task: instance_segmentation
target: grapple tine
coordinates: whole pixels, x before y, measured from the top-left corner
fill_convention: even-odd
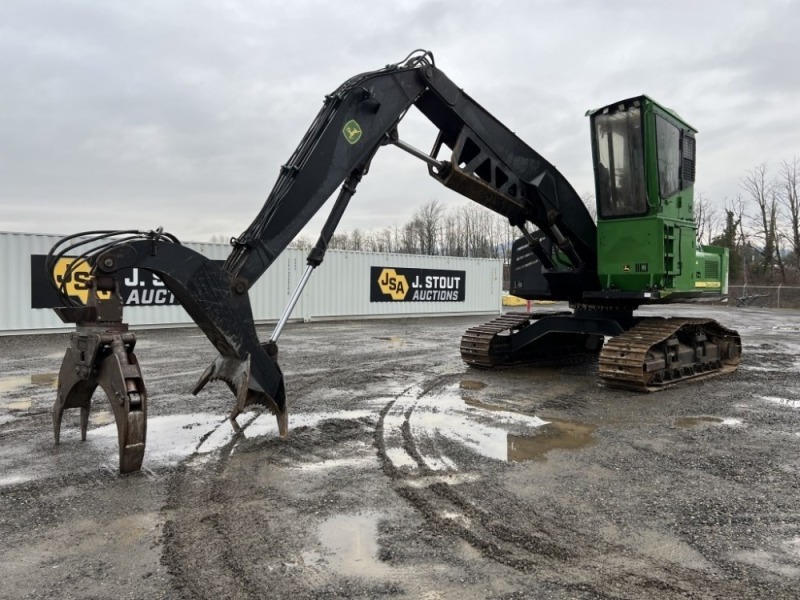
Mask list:
[[[283,412],[276,413],[277,422],[278,424],[279,434],[281,438],[288,438],[288,411],[284,410]]]
[[[205,386],[212,378],[214,371],[214,362],[206,368],[193,389],[192,392],[193,395],[197,395]]]
[[[90,415],[90,405],[85,407],[81,407],[80,422],[81,440],[86,441],[87,432],[89,419]]]
[[[143,461],[146,439],[147,394],[138,362],[130,346],[126,347],[122,337],[116,334],[111,341],[109,354],[103,358],[97,376],[98,384],[103,388],[111,404],[118,432],[119,454],[119,473],[128,473],[140,470]]]
[[[274,398],[264,391],[251,372],[251,358],[249,354],[245,359],[222,356],[216,357],[209,367],[203,373],[192,393],[196,394],[210,381],[220,380],[226,383],[237,398],[229,416],[234,428],[238,431],[240,428],[235,419],[251,405],[260,405],[266,407],[277,417],[279,433],[284,439],[288,434],[288,412],[286,408],[284,388],[281,381],[278,392],[278,397]]]
[[[94,360],[96,352],[89,340],[73,337],[71,347],[67,349],[59,372],[57,394],[53,409],[53,426],[55,443],[60,444],[60,433],[64,411],[69,408],[81,408],[81,438],[84,442],[86,438],[86,427],[91,409],[91,398],[97,386],[96,380],[91,377],[91,369],[86,366],[87,353],[89,360]]]

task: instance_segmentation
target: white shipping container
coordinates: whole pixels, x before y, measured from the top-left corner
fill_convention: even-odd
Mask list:
[[[454,314],[499,312],[502,300],[502,266],[500,260],[474,259],[452,257],[342,251],[331,251],[313,275],[307,288],[310,314],[312,318]],[[370,288],[373,282],[372,268],[416,269],[426,271],[464,272],[464,301],[437,302],[389,301],[371,302]],[[410,288],[408,296],[412,295],[415,288]],[[415,285],[413,280],[408,282],[409,286]],[[424,280],[418,283],[424,288]]]
[[[340,251],[330,250],[320,267],[315,270],[292,315],[292,320],[308,321],[326,319],[465,314],[497,314],[502,308],[502,266],[499,260]],[[52,310],[32,308],[32,255],[45,255],[62,236],[0,232],[0,334],[36,331],[71,330],[73,326],[62,323]],[[277,321],[306,269],[305,251],[289,249],[284,251],[250,291],[254,319],[259,322]],[[191,324],[192,320],[179,305],[126,306],[124,320],[140,328],[151,326]],[[224,260],[231,251],[230,245],[215,243],[185,243],[188,247],[212,259]],[[403,290],[390,295],[378,291],[377,277],[385,269],[393,269]],[[439,301],[413,301],[415,293],[453,298],[458,294],[459,300]]]

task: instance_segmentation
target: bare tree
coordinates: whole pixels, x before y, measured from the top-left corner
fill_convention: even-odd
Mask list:
[[[303,236],[299,236],[293,240],[289,247],[301,250],[309,250],[312,246],[311,242]]]
[[[414,222],[412,221],[405,224],[402,229],[399,250],[400,252],[408,254],[418,254],[418,250],[416,244],[416,228]]]
[[[747,173],[739,184],[747,194],[749,202],[755,205],[756,215],[753,220],[754,236],[761,244],[762,261],[759,270],[762,275],[771,275],[776,261],[777,247],[777,217],[778,205],[775,181],[768,178],[766,164],[762,163]]]
[[[350,250],[359,251],[363,251],[365,242],[364,237],[360,229],[356,228],[351,233],[349,237],[349,242],[348,246]]]
[[[349,237],[347,232],[342,233],[336,233],[332,236],[330,241],[328,245],[328,249],[347,250],[349,243]]]
[[[697,238],[700,244],[710,244],[716,234],[718,217],[715,209],[701,191],[696,194],[694,202],[694,218],[697,229]]]
[[[442,219],[444,208],[438,200],[434,199],[420,207],[414,214],[412,221],[413,225],[418,241],[418,246],[421,253],[429,255],[437,254],[437,251],[442,223]]]
[[[800,197],[798,193],[800,189],[800,180],[798,170],[800,162],[796,156],[790,161],[783,161],[780,170],[782,193],[781,198],[788,215],[789,231],[786,237],[792,250],[792,261],[795,267],[800,271]]]
[[[497,251],[497,257],[502,258],[505,263],[510,263],[511,251],[514,239],[521,234],[513,227],[506,218],[498,214],[494,214],[494,244]]]
[[[729,249],[729,271],[731,281],[747,283],[746,255],[748,242],[743,225],[744,217],[744,203],[740,195],[734,200],[726,199],[724,211],[725,215],[720,233],[711,240],[711,244]]]

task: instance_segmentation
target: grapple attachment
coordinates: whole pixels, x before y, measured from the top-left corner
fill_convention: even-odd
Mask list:
[[[59,443],[63,414],[66,409],[80,408],[81,439],[85,442],[91,407],[91,397],[98,386],[103,389],[111,405],[118,433],[120,473],[130,473],[140,469],[143,461],[146,439],[147,394],[139,364],[133,351],[136,341],[134,334],[127,331],[127,325],[121,321],[121,304],[112,300],[98,302],[96,283],[90,291],[90,301],[88,306],[57,311],[64,321],[76,323],[76,330],[72,335],[59,372],[57,397],[53,409],[54,442]]]
[[[214,345],[220,354],[204,372],[193,391],[196,395],[209,381],[224,380],[237,398],[230,415],[232,425],[239,430],[235,418],[250,406],[259,405],[266,407],[276,416],[280,435],[285,438],[288,433],[288,417],[282,373],[277,363],[277,347],[274,342],[260,343],[254,326],[247,288],[236,281],[215,262],[157,232],[133,240],[126,238],[103,245],[97,250],[78,259],[92,266],[91,287],[85,304],[55,308],[62,321],[77,324],[59,374],[58,394],[54,408],[54,434],[58,444],[63,413],[68,408],[81,408],[81,436],[85,440],[93,392],[98,386],[103,389],[112,405],[119,437],[120,472],[127,473],[141,469],[145,448],[147,397],[141,372],[134,354],[135,337],[122,321],[123,301],[119,291],[119,271],[126,268],[143,268],[157,274]],[[64,251],[85,243],[80,241]]]
[[[236,402],[229,417],[235,429],[240,429],[235,418],[249,406],[255,404],[267,407],[276,417],[280,436],[285,438],[288,434],[288,412],[286,408],[284,387],[281,379],[277,397],[272,397],[263,390],[251,375],[251,357],[249,353],[244,360],[231,357],[219,356],[208,366],[198,381],[192,393],[196,395],[210,381],[221,380],[225,382],[236,397]],[[269,342],[261,345],[264,350],[275,363],[275,367],[280,371],[277,362],[277,346],[273,343]]]

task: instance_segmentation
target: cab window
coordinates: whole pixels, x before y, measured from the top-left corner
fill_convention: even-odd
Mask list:
[[[624,110],[594,115],[595,136],[597,147],[597,158],[595,166],[599,212],[601,217],[611,217],[634,216],[646,214],[648,209],[645,187],[645,177],[641,109],[635,105]]]
[[[680,168],[681,164],[680,139],[680,130],[675,126],[659,115],[656,115],[656,137],[659,183],[659,190],[661,198],[666,198],[679,191],[681,186]]]

